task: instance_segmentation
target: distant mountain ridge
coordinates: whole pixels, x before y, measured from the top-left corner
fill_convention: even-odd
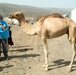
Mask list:
[[[70,14],[70,11],[73,9],[68,8],[70,9],[62,8],[41,8],[30,6],[22,5],[10,4],[4,3],[0,3],[0,14],[4,15],[2,16],[7,16],[11,13],[13,12],[20,11],[24,12],[24,16],[25,15],[29,17],[33,17],[43,15],[47,15],[53,13],[67,14],[71,15]]]

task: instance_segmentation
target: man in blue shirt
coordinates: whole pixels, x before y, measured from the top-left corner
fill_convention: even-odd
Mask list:
[[[8,26],[6,22],[4,21],[2,16],[0,14],[0,56],[1,58],[1,53],[3,52],[4,56],[4,59],[8,59],[8,45],[7,47],[8,40],[7,40],[9,36]],[[1,45],[2,47],[2,52],[1,51]]]

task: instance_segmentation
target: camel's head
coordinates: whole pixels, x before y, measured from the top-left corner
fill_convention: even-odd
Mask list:
[[[23,13],[21,11],[17,11],[19,12],[11,13],[9,16],[9,18],[14,19],[14,18],[18,20],[19,20],[24,17]]]

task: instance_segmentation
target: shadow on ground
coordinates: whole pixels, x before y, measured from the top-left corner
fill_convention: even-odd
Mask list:
[[[33,50],[33,48],[21,48],[23,49],[18,49],[14,50],[16,49],[9,51],[12,52],[19,51],[20,52],[24,52],[29,50]]]
[[[65,66],[69,66],[69,65],[71,61],[66,61],[63,59],[58,59],[60,60],[51,61],[55,64],[53,65],[49,65],[50,69],[49,67],[49,70],[52,70],[57,68],[60,68]],[[73,66],[76,65],[76,61],[74,61],[73,65],[72,69],[73,71],[76,70],[76,66]]]
[[[36,57],[41,55],[39,54],[24,54],[26,55],[21,55],[17,56],[13,55],[15,56],[9,56],[10,59],[15,58],[26,58],[27,59],[29,57]]]
[[[0,72],[4,70],[2,69],[13,67],[13,65],[9,65],[2,67],[0,65]]]

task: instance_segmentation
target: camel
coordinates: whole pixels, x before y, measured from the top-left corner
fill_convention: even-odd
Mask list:
[[[71,71],[72,70],[72,66],[74,59],[76,55],[75,40],[75,34],[74,36],[75,32],[75,27],[76,29],[75,24],[71,19],[66,18],[59,14],[53,14],[48,16],[44,16],[39,19],[36,24],[31,26],[26,23],[24,15],[21,11],[17,11],[19,12],[11,13],[9,16],[9,18],[13,19],[14,18],[18,20],[24,32],[30,35],[39,35],[43,43],[44,50],[45,62],[43,66],[46,71],[50,70],[49,69],[48,56],[48,52],[47,39],[50,39],[59,37],[65,34],[68,34],[68,37],[72,45],[73,52],[73,56],[71,62],[69,66],[68,71]]]

